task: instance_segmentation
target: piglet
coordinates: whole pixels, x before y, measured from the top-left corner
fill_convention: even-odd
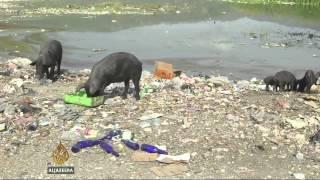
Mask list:
[[[33,61],[30,65],[36,65],[36,78],[40,80],[44,78],[44,73],[46,73],[47,79],[49,79],[53,80],[54,78],[54,70],[56,65],[57,67],[57,72],[58,76],[60,74],[60,70],[62,55],[62,46],[60,42],[56,40],[51,40],[42,46],[38,57],[37,60]],[[49,67],[50,69],[50,74],[49,71]]]
[[[104,90],[109,84],[117,82],[124,82],[125,86],[124,91],[122,97],[126,100],[129,86],[129,81],[132,80],[135,87],[135,96],[136,100],[140,100],[140,96],[139,94],[140,90],[139,83],[141,77],[142,71],[142,64],[137,58],[137,57],[129,53],[123,52],[116,52],[118,53],[113,53],[107,56],[98,62],[94,65],[88,79],[84,84],[80,84],[75,91],[78,91],[83,88],[84,88],[86,92],[88,97],[93,97],[105,94],[104,93]]]

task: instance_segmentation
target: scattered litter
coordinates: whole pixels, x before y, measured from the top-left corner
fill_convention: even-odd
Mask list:
[[[155,113],[151,114],[145,115],[137,119],[144,121],[151,119],[153,119],[163,116],[163,114],[158,113]]]
[[[7,61],[10,63],[12,63],[18,66],[19,67],[24,67],[29,66],[32,62],[31,60],[26,58],[22,58],[18,57],[19,58],[15,58]]]
[[[293,128],[298,129],[306,127],[308,124],[309,123],[301,119],[297,119],[293,120],[289,119],[286,119],[285,121],[290,124]]]
[[[292,175],[296,178],[294,179],[303,180],[305,179],[305,175],[302,173],[295,173]]]
[[[301,152],[299,152],[295,155],[298,160],[301,161],[303,160],[304,156]]]
[[[319,101],[319,99],[314,96],[306,96],[302,98],[305,100],[308,101]]]
[[[0,132],[5,131],[6,131],[7,128],[6,123],[0,123]]]
[[[310,139],[310,141],[315,143],[316,142],[320,142],[320,128]]]
[[[157,157],[157,161],[164,163],[167,163],[168,164],[181,162],[182,163],[188,163],[190,159],[191,155],[190,153],[186,153],[184,154],[179,155],[175,156],[169,155],[160,154],[158,158]]]

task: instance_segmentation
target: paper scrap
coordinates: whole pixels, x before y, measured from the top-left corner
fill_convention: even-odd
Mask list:
[[[190,159],[191,156],[190,153],[187,153],[179,155],[175,156],[169,155],[160,154],[158,158],[156,160],[160,162],[169,164],[174,163],[180,163],[178,162],[188,163]]]
[[[139,162],[143,162],[156,161],[157,157],[158,159],[158,154],[156,153],[150,153],[135,151],[131,157],[133,161]]]

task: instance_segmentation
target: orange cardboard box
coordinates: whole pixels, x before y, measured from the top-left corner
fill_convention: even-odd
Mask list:
[[[172,64],[167,63],[160,61],[156,61],[155,66],[155,70],[154,75],[157,77],[165,79],[172,79],[174,77],[173,66]]]

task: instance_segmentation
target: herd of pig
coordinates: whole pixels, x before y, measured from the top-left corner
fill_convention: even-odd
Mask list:
[[[84,83],[79,85],[76,89],[77,92],[84,88],[88,97],[93,97],[103,95],[105,89],[109,84],[117,82],[125,82],[125,87],[122,96],[125,100],[127,97],[130,79],[133,83],[135,88],[135,95],[136,101],[140,99],[139,93],[140,91],[139,84],[142,72],[142,64],[137,57],[129,53],[123,52],[119,52],[110,54],[95,64],[92,69],[88,80]],[[57,76],[59,76],[63,49],[60,41],[54,40],[49,41],[40,48],[40,52],[38,58],[30,64],[36,66],[36,79],[42,79],[46,73],[47,80],[48,79],[54,80],[55,68],[57,66]],[[308,70],[303,78],[298,80],[296,78],[293,74],[287,71],[280,71],[273,76],[269,76],[264,79],[266,86],[266,90],[269,90],[269,85],[272,85],[274,90],[277,91],[278,89],[282,91],[287,90],[297,90],[301,92],[305,91],[309,92],[312,85],[316,83],[320,73],[314,74],[312,70]]]
[[[268,92],[269,88],[269,85],[272,85],[274,91],[279,91],[277,90],[283,91],[287,90],[288,91],[297,91],[302,92],[307,91],[305,92],[310,93],[311,86],[317,83],[317,81],[320,76],[320,72],[315,73],[311,70],[307,70],[305,73],[304,77],[300,79],[296,79],[296,77],[290,72],[286,71],[282,71],[278,72],[273,76],[269,76],[264,79],[264,81],[266,85],[266,89]]]

